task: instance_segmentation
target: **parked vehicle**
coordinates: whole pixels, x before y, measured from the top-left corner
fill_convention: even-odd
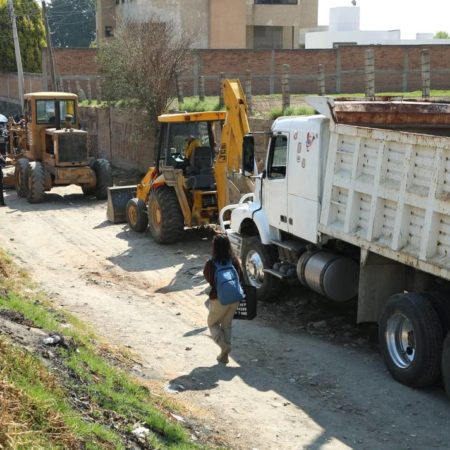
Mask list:
[[[78,114],[78,98],[75,94],[60,92],[40,92],[25,94],[25,115],[20,123],[11,124],[9,131],[9,154],[15,161],[15,171],[14,175],[17,194],[21,197],[26,197],[30,203],[38,203],[44,200],[45,191],[50,191],[54,186],[79,185],[86,195],[94,195],[99,199],[106,199],[108,186],[112,186],[112,176],[110,164],[106,159],[100,159],[96,160],[88,155],[87,132],[80,129]]]
[[[265,169],[257,180],[253,201],[229,206],[221,212],[221,226],[227,230],[235,248],[241,254],[246,282],[256,287],[260,299],[274,298],[281,282],[300,283],[338,303],[358,298],[357,322],[378,322],[380,350],[388,369],[395,379],[409,386],[427,386],[439,378],[442,365],[450,378],[450,361],[441,361],[444,339],[450,327],[450,105],[441,103],[383,101],[365,102],[335,101],[318,98],[308,100],[322,115],[278,118],[273,125]],[[231,221],[226,221],[223,216],[231,210]],[[449,348],[444,354],[444,360],[450,358]]]
[[[223,88],[226,111],[201,112],[166,114],[157,117],[160,126],[156,165],[150,168],[138,186],[111,187],[108,191],[108,219],[115,223],[127,221],[132,229],[139,232],[145,231],[148,226],[152,237],[157,243],[168,244],[182,239],[184,228],[218,223],[219,211],[226,205],[239,199],[242,194],[253,190],[254,184],[250,178],[244,177],[241,171],[243,146],[254,146],[253,136],[249,135],[250,131],[248,120],[247,103],[239,80],[225,80]],[[255,164],[253,159],[245,163],[245,173],[254,174]],[[189,139],[195,145],[190,156],[186,150]]]

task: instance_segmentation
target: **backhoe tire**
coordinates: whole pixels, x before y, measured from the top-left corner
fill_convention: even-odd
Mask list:
[[[27,173],[28,189],[27,196],[29,203],[39,203],[43,202],[44,198],[45,190],[45,170],[41,162],[29,162],[27,169]]]
[[[256,287],[257,297],[258,301],[264,301],[268,302],[274,300],[276,292],[280,289],[281,283],[279,279],[269,274],[263,272],[264,269],[272,268],[277,259],[276,250],[272,247],[262,244],[259,236],[248,237],[243,239],[242,248],[242,265],[245,284]]]
[[[95,190],[95,195],[98,200],[105,200],[107,197],[108,187],[111,187],[113,183],[111,166],[108,160],[102,159],[97,159],[94,163],[93,168],[95,172],[97,180]]]
[[[385,306],[379,322],[379,341],[380,351],[386,365],[393,378],[407,386],[416,387],[423,387],[433,384],[439,377],[441,370],[441,363],[443,340],[442,328],[439,317],[428,298],[416,293],[402,293],[391,296]]]
[[[148,225],[148,217],[145,204],[141,199],[133,198],[128,201],[126,208],[126,215],[127,221],[131,229],[137,232],[142,232],[146,230]]]
[[[163,186],[151,192],[148,204],[148,219],[150,232],[153,238],[157,243],[164,244],[169,244],[177,242],[182,238],[184,229],[184,218],[174,189],[167,186]]]
[[[25,158],[21,158],[16,162],[15,169],[15,184],[16,192],[18,196],[23,198],[27,197],[28,188],[27,173],[27,169],[29,160]]]

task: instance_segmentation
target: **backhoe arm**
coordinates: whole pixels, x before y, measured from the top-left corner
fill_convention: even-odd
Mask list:
[[[248,180],[242,180],[240,173],[242,165],[242,151],[244,136],[250,133],[250,128],[248,118],[248,105],[240,81],[238,80],[225,80],[223,86],[224,101],[226,109],[226,117],[222,132],[220,150],[215,163],[215,173],[219,211],[224,207],[230,203],[230,190],[234,191],[238,198],[243,194],[252,190],[252,184]]]

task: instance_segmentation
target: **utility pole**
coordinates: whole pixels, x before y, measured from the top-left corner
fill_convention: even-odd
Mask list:
[[[24,98],[24,76],[21,56],[19,39],[17,29],[16,18],[14,8],[13,0],[8,0],[9,12],[12,24],[13,39],[14,43],[16,60],[18,77],[18,86],[20,106],[20,111],[23,112]]]
[[[47,10],[45,1],[42,1],[42,11],[46,34],[46,39],[48,52],[48,56],[50,63],[50,68],[51,82],[52,86],[51,89],[56,92],[58,89],[56,77],[55,63],[53,49],[51,42],[51,38],[50,33],[47,16]]]

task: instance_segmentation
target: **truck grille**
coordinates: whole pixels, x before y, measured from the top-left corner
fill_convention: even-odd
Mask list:
[[[88,156],[87,145],[87,134],[71,133],[65,133],[58,136],[59,143],[58,150],[58,156],[59,162],[72,162],[83,161],[87,160]]]

